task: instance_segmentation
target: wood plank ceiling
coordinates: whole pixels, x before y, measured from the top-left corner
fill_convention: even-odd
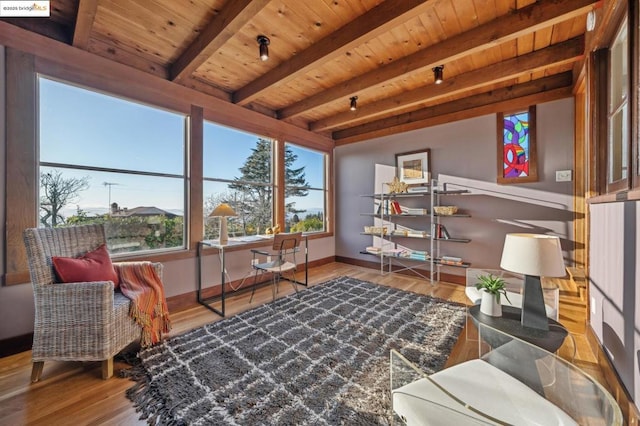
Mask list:
[[[52,0],[52,13],[49,19],[7,19],[2,20],[96,54],[333,138],[337,144],[353,142],[414,127],[427,120],[519,97],[540,94],[569,93],[579,63],[585,58],[586,15],[601,2],[592,0],[159,0]],[[261,62],[258,53],[257,35],[270,37],[269,59]],[[444,83],[435,85],[432,68],[444,64]],[[358,109],[350,112],[349,105],[352,96],[357,96]]]

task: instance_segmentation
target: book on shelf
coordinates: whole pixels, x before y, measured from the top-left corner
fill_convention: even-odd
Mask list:
[[[449,239],[450,237],[450,235],[445,226],[441,225],[441,229],[440,229],[442,236],[443,239]]]
[[[440,259],[440,263],[444,264],[453,265],[462,265],[463,263],[461,258],[460,257],[448,256],[442,256]]]
[[[411,259],[420,260],[429,260],[430,256],[429,256],[428,252],[424,251],[413,250],[409,252],[407,257]]]
[[[380,247],[372,246],[368,246],[370,247],[366,247],[365,251],[371,254],[377,255],[381,254],[385,256],[395,256],[393,257],[403,256],[406,251],[405,249],[395,248],[389,248],[383,249]]]
[[[394,214],[399,215],[403,213],[402,208],[398,202],[399,201],[393,200],[392,200],[390,204],[391,204],[391,214]]]
[[[378,203],[378,206],[376,210],[376,214],[379,215],[381,214],[388,215],[390,210],[389,201],[390,200],[384,200],[384,202],[382,202]]]
[[[402,211],[407,214],[412,215],[426,215],[428,214],[428,210],[424,208],[416,208],[402,207]]]
[[[409,231],[408,229],[408,236],[415,237],[427,237],[428,235],[429,234],[425,231],[417,230],[410,229]]]
[[[431,191],[429,186],[411,186],[407,189],[408,193],[423,193]]]
[[[432,229],[432,234],[434,238],[441,239],[449,239],[450,235],[445,226],[441,224],[433,224]]]

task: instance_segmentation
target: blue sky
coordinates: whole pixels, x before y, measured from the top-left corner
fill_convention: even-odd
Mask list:
[[[185,116],[132,102],[124,102],[119,99],[41,77],[39,86],[40,94],[40,160],[44,162],[74,164],[102,168],[132,170],[179,175],[183,173],[184,165],[183,142],[185,131]],[[183,211],[183,179],[175,179],[82,170],[63,170],[65,177],[89,177],[90,188],[82,192],[66,210],[66,215],[77,206],[90,212],[105,211],[110,201],[118,203],[121,207],[154,206],[173,211]],[[240,177],[239,170],[258,140],[258,136],[210,123],[205,123],[204,175],[214,177]],[[306,165],[306,177],[312,186],[321,186],[323,173],[320,153],[294,147],[298,159],[295,166]],[[298,208],[322,208],[321,196],[298,200]]]

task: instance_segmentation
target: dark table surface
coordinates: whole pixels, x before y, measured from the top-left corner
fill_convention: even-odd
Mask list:
[[[549,319],[549,330],[542,330],[534,328],[526,327],[521,324],[521,309],[509,306],[502,306],[502,317],[496,317],[490,316],[480,312],[480,305],[475,305],[469,308],[469,313],[477,327],[478,322],[479,322],[542,348],[550,352],[555,352],[563,344],[564,340],[568,334],[567,330],[559,323],[553,319]]]

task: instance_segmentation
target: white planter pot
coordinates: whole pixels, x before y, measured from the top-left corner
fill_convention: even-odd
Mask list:
[[[480,311],[485,314],[491,316],[498,317],[502,316],[502,306],[496,296],[483,290],[481,292],[482,296],[481,301]]]

